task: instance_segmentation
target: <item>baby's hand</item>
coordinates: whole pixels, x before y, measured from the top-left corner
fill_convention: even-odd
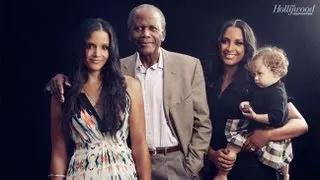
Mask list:
[[[250,105],[244,105],[244,106],[241,110],[243,115],[248,118],[254,120],[256,120],[256,117],[257,115],[254,111]]]
[[[249,108],[251,107],[250,104],[250,102],[248,101],[244,101],[240,103],[239,107],[241,111],[245,113],[249,113],[250,112]]]
[[[242,112],[246,113],[250,113],[250,107],[252,106],[248,105],[244,105],[243,109],[242,107]]]

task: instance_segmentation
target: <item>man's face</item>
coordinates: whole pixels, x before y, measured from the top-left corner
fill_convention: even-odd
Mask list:
[[[165,31],[162,26],[161,23],[161,18],[159,14],[159,13],[154,10],[145,8],[144,8],[137,10],[133,18],[133,21],[132,26],[130,32],[130,40],[136,45],[137,49],[137,50],[140,54],[140,56],[153,56],[157,54],[158,54],[158,50],[161,45],[161,42],[164,41],[165,35]]]

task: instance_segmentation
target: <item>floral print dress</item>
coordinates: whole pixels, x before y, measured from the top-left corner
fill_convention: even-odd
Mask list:
[[[100,131],[98,127],[97,120],[99,117],[97,113],[93,107],[85,94],[80,94],[79,101],[81,107],[80,111],[72,118],[71,130],[72,138],[76,146],[70,161],[67,174],[67,180],[130,180],[137,179],[137,176],[135,166],[132,155],[131,150],[127,145],[127,140],[129,131],[128,120],[130,108],[130,99],[128,95],[126,96],[127,102],[125,111],[122,115],[123,124],[114,137]]]

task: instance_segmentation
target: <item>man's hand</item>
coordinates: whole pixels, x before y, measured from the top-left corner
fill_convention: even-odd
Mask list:
[[[67,87],[71,87],[71,85],[69,81],[68,77],[63,74],[57,74],[52,78],[46,86],[46,91],[48,91],[53,95],[60,100],[60,102],[64,103],[65,100],[64,95],[64,84]]]

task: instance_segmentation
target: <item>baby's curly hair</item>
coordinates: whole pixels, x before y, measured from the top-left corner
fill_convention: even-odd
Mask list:
[[[288,70],[289,62],[286,54],[284,50],[275,46],[266,46],[258,49],[255,53],[252,59],[248,62],[248,67],[250,71],[251,63],[261,57],[263,62],[264,63],[266,67],[270,68],[271,72],[272,72],[282,78],[283,77],[287,74]]]

